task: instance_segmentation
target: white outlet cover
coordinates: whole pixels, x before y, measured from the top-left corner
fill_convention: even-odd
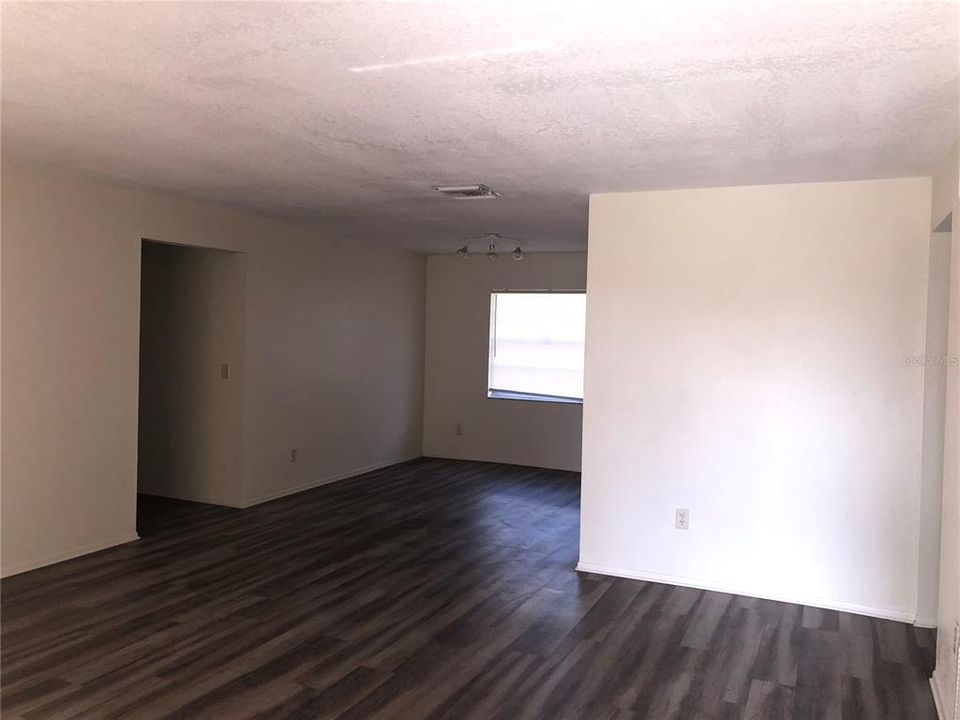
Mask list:
[[[679,529],[685,530],[689,529],[689,510],[680,508],[676,509],[676,528]]]

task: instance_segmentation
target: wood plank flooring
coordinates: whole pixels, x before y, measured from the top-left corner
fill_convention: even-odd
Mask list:
[[[2,583],[2,717],[55,720],[120,718],[313,719],[585,719],[610,720],[855,719],[936,720],[925,667],[932,655],[933,634],[897,623],[782,603],[573,572],[578,550],[579,480],[578,474],[502,465],[421,459],[244,510],[144,497],[139,505],[142,541],[8,579]]]

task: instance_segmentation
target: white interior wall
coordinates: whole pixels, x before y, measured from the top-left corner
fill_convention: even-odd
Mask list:
[[[947,357],[949,361],[946,376],[946,406],[944,438],[939,593],[937,628],[937,665],[931,682],[942,720],[957,720],[957,706],[960,702],[960,689],[958,685],[960,643],[960,376],[956,361],[960,356],[960,251],[956,242],[957,219],[960,215],[960,141],[946,157],[940,170],[933,179],[933,198],[931,227],[936,229],[951,212],[953,223],[950,284],[950,301]]]
[[[493,262],[480,255],[464,260],[452,255],[427,257],[426,359],[424,406],[424,454],[428,456],[499,462],[579,471],[582,422],[582,405],[495,399],[487,398],[488,347],[491,291],[506,289],[584,289],[586,281],[586,253],[528,254],[523,262],[515,262],[505,255]],[[456,435],[456,425],[462,426],[462,435]]]
[[[244,252],[247,260],[246,321],[246,393],[244,415],[244,505],[257,502],[421,454],[425,257],[372,243],[324,236],[311,228],[165,194],[118,187],[84,177],[17,162],[5,152],[2,167],[2,556],[2,573],[7,575],[135,538],[140,261],[141,238]],[[299,450],[299,462],[288,462],[293,447]]]
[[[946,400],[947,359],[951,237],[949,233],[933,233],[930,238],[925,355],[920,517],[920,531],[918,553],[918,600],[917,623],[929,627],[936,627],[940,565],[941,511],[944,435]]]
[[[580,566],[584,569],[837,608],[912,621],[916,615],[923,387],[923,366],[905,363],[906,356],[924,353],[927,263],[931,193],[929,178],[595,195],[591,197],[588,273],[587,335]],[[674,529],[676,508],[690,509],[690,530]]]
[[[246,254],[150,242],[142,243],[141,278],[138,449],[138,492],[222,505],[243,506],[245,498],[242,485],[243,421],[246,341]],[[227,364],[226,378],[220,369]]]
[[[960,184],[960,166],[957,159],[960,155],[960,139],[958,139],[944,157],[933,178],[932,187],[931,214],[932,226],[935,230],[943,219],[950,215],[954,209],[957,196],[957,189]]]

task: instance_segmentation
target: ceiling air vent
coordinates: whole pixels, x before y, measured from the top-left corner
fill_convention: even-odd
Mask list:
[[[496,198],[502,195],[488,186],[480,184],[468,185],[434,186],[434,189],[446,196],[455,199],[473,199]]]

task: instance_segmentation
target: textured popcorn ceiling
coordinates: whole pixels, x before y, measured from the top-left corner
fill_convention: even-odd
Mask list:
[[[4,4],[2,36],[3,150],[109,177],[119,182],[159,188],[318,223],[344,236],[369,237],[428,252],[452,252],[462,236],[493,232],[522,235],[529,250],[584,249],[586,242],[587,197],[590,192],[931,174],[957,133],[957,6],[953,3],[594,3],[524,2],[433,4],[234,4],[230,3]],[[505,194],[500,200],[454,201],[435,195],[431,184],[485,182]]]

